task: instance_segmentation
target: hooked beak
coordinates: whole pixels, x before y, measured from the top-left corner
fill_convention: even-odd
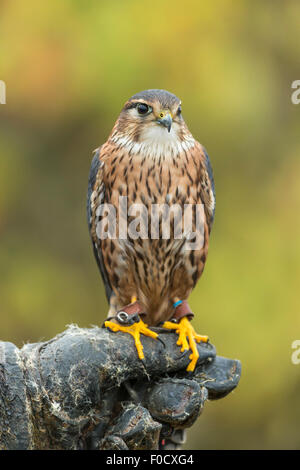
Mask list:
[[[172,124],[172,117],[170,113],[168,112],[161,112],[159,116],[160,116],[157,120],[157,122],[167,128],[168,132],[170,132]]]

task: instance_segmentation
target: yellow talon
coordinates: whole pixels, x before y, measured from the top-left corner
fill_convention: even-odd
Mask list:
[[[207,342],[209,337],[207,336],[198,335],[189,321],[187,317],[183,317],[178,324],[168,321],[164,322],[163,327],[170,329],[175,329],[179,337],[177,343],[177,345],[181,346],[181,352],[191,349],[192,352],[189,358],[191,361],[188,366],[186,370],[189,371],[194,371],[199,355],[197,347],[195,342],[199,343],[200,341]]]
[[[131,334],[134,338],[139,358],[144,360],[143,347],[140,340],[140,334],[151,337],[155,340],[158,336],[158,334],[147,328],[149,326],[141,320],[140,321],[129,326],[123,326],[118,324],[111,321],[105,321],[104,325],[110,329],[115,332],[120,331]]]

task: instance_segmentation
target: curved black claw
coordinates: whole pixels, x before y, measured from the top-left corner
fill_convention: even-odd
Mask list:
[[[159,341],[160,341],[161,344],[162,342],[163,347],[166,348],[166,345],[164,341],[158,336],[156,339]]]

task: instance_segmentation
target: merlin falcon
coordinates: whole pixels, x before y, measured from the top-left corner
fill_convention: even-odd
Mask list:
[[[87,203],[87,217],[94,253],[104,284],[109,306],[108,318],[104,325],[114,332],[121,331],[133,336],[139,358],[144,359],[141,334],[157,339],[159,335],[148,327],[158,326],[174,330],[178,335],[177,345],[181,346],[181,351],[191,350],[188,371],[194,371],[199,356],[196,342],[208,342],[208,337],[197,334],[191,324],[193,316],[187,300],[203,271],[207,256],[209,240],[215,212],[215,195],[213,175],[209,158],[203,146],[193,138],[182,116],[181,101],[173,94],[164,90],[153,89],[141,92],[131,97],[125,104],[106,142],[95,151],[90,170]],[[111,219],[113,228],[109,231],[108,226]],[[106,216],[111,208],[112,219]],[[190,218],[186,217],[186,212],[190,214]],[[164,230],[168,222],[170,227]],[[185,208],[192,208],[189,213]]]

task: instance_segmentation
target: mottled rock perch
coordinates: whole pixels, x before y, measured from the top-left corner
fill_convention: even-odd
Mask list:
[[[202,343],[198,345],[200,357],[194,374],[186,373],[190,352],[181,353],[176,343],[178,337],[172,332],[154,327],[162,342],[142,336],[145,358],[143,362],[138,359],[132,337],[122,333],[114,333],[102,328],[83,329],[71,325],[66,331],[47,342],[25,345],[21,350],[9,342],[0,342],[0,449],[158,449],[164,444],[165,448],[173,448],[180,442],[182,430],[192,425],[200,414],[206,400],[222,398],[237,386],[241,371],[240,362],[217,356],[214,345]]]

